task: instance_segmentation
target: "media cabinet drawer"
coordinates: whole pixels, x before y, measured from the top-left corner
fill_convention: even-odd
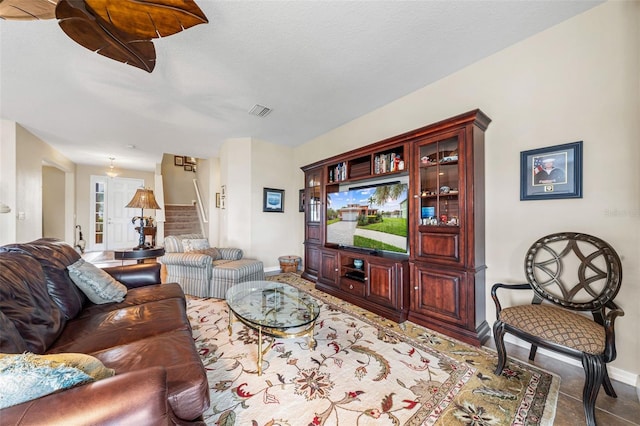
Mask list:
[[[361,297],[365,297],[366,291],[365,283],[343,277],[340,281],[340,288],[344,291],[356,296]]]

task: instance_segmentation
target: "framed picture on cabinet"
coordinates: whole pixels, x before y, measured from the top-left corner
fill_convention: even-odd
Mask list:
[[[284,190],[278,189],[267,188],[263,188],[263,212],[284,212]]]
[[[582,141],[569,143],[531,150],[521,152],[521,186],[520,197],[521,201],[531,200],[574,198],[582,198]]]

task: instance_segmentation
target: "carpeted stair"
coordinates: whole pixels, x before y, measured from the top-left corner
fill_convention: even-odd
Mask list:
[[[165,219],[164,230],[165,236],[195,233],[202,233],[197,212],[195,205],[165,205]]]

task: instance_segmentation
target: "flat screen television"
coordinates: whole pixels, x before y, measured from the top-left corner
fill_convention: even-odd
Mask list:
[[[326,243],[335,244],[341,247],[365,249],[371,252],[383,252],[408,253],[408,184],[399,182],[388,182],[343,190],[327,194],[326,231]]]

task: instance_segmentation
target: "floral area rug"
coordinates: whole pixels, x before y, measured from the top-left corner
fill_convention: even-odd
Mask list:
[[[398,324],[314,289],[314,284],[293,273],[286,273],[267,278],[293,285],[311,294],[322,306],[315,328],[316,349],[310,350],[307,338],[277,339],[264,357],[262,376],[257,375],[257,333],[238,321],[233,321],[231,337],[228,332],[229,311],[225,300],[188,297],[188,311],[195,341],[208,374],[212,407],[203,415],[207,425],[254,425],[258,426],[333,425],[552,425],[560,378],[530,365],[511,360],[499,378],[493,374],[497,359],[494,353],[449,338],[410,322]]]

